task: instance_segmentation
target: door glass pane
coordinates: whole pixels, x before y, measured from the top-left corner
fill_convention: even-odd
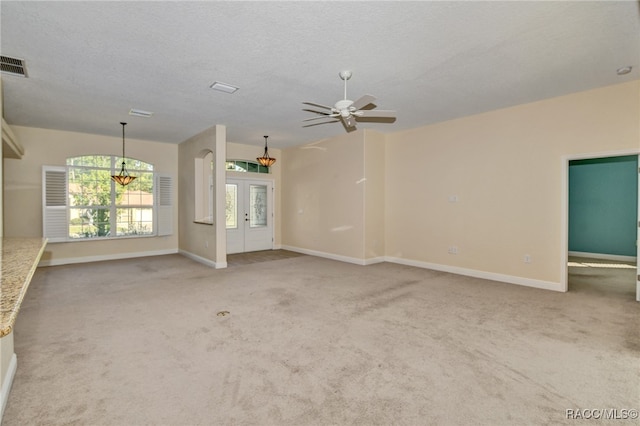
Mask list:
[[[267,186],[263,185],[250,185],[250,227],[263,227],[267,226]]]
[[[235,229],[238,227],[237,222],[237,211],[238,189],[237,185],[233,184],[226,184],[226,229]]]

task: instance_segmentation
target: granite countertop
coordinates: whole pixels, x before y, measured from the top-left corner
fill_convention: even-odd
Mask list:
[[[6,238],[0,238],[0,337],[6,336],[12,331],[20,306],[47,242],[46,238]]]

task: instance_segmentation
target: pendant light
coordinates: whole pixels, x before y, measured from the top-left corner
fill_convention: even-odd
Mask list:
[[[268,151],[267,144],[267,140],[268,136],[264,136],[265,140],[265,146],[264,153],[262,157],[257,157],[257,160],[262,166],[269,167],[275,163],[276,159],[269,156]]]
[[[123,149],[122,154],[122,160],[121,169],[118,175],[112,175],[111,179],[117,183],[123,186],[127,185],[131,182],[137,178],[130,175],[126,169],[125,158],[125,127],[127,123],[123,122],[119,122],[122,126]]]

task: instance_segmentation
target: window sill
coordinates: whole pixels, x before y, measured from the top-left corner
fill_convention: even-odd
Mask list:
[[[147,235],[132,235],[113,237],[105,237],[83,238],[70,238],[63,240],[57,240],[51,241],[51,238],[49,238],[49,243],[68,243],[85,242],[108,241],[128,239],[138,239],[153,238],[160,237],[156,234],[151,234]]]

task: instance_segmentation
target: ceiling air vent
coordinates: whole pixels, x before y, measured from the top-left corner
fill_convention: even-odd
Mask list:
[[[24,60],[5,56],[0,56],[0,72],[4,73],[27,78],[27,74]]]

